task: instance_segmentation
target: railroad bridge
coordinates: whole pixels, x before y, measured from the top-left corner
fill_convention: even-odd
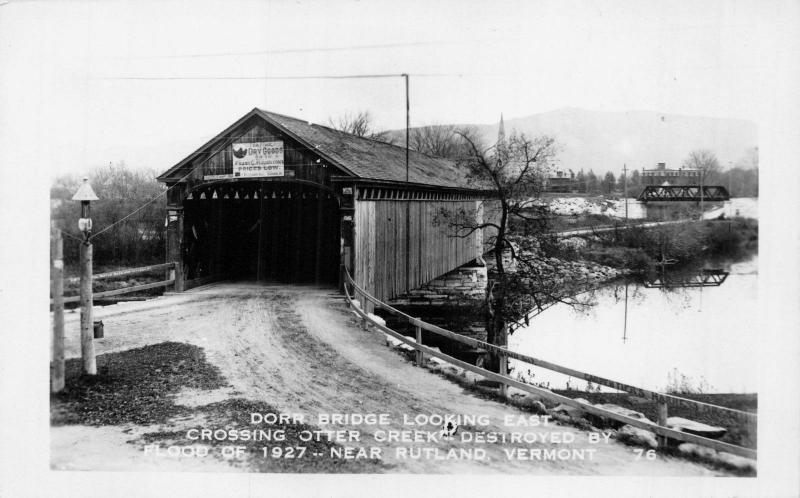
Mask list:
[[[443,212],[483,216],[481,201],[487,193],[471,185],[465,174],[450,161],[257,108],[254,109],[157,178],[168,186],[167,260],[176,263],[176,291],[216,280],[234,278],[300,283],[343,285],[342,267],[346,268],[360,286],[382,301],[399,296],[479,258],[483,253],[483,233],[479,230],[464,238],[454,237],[448,224],[437,222]]]

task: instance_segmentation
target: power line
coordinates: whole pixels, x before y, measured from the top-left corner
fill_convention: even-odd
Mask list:
[[[366,74],[344,75],[319,75],[297,76],[103,76],[93,78],[99,80],[141,80],[145,81],[178,80],[246,80],[309,80],[332,79],[356,79],[379,78],[393,78],[402,77],[404,74],[396,73],[391,73],[387,74]],[[417,77],[463,77],[467,73],[413,73],[412,76]]]
[[[285,49],[270,49],[255,51],[233,52],[219,52],[207,53],[160,55],[128,56],[121,58],[130,60],[137,59],[165,59],[188,58],[223,57],[234,56],[257,56],[279,54],[288,54],[318,52],[352,51],[363,50],[370,50],[390,48],[416,47],[473,44],[478,43],[484,43],[477,40],[467,40],[463,41],[431,41],[409,42],[357,45],[330,47],[293,48]]]
[[[83,242],[85,240],[84,239],[73,235],[70,233],[64,230],[62,230],[58,228],[54,228],[54,230],[56,230],[66,236],[76,240],[79,242]]]
[[[158,195],[147,201],[130,213],[119,220],[105,227],[101,230],[91,236],[89,240],[92,240],[105,232],[118,225],[139,212],[149,205],[167,194],[172,189],[194,172],[193,167],[184,176],[177,180],[175,184],[166,189]]]

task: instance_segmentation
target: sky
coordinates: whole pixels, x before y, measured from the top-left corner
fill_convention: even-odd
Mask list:
[[[567,107],[614,111],[649,110],[677,114],[758,120],[764,98],[762,81],[777,50],[790,50],[774,40],[775,33],[793,30],[797,7],[790,2],[602,2],[365,1],[159,2],[30,2],[5,0],[0,7],[0,86],[3,129],[18,129],[23,122],[37,132],[24,137],[39,151],[34,160],[52,176],[65,172],[81,173],[108,162],[127,161],[130,165],[163,171],[255,106],[321,123],[347,112],[370,110],[377,128],[402,128],[405,124],[405,92],[401,77],[342,79],[263,79],[288,77],[410,74],[411,126],[440,123],[495,123],[502,112],[507,119]]]

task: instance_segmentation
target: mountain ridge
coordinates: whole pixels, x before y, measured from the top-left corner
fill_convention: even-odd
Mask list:
[[[756,124],[745,119],[673,114],[647,110],[597,111],[574,107],[565,107],[530,115],[504,119],[506,136],[515,131],[531,136],[543,134],[553,136],[561,149],[554,162],[558,168],[577,172],[581,169],[601,174],[611,170],[617,176],[625,164],[630,169],[652,168],[663,161],[670,168],[679,168],[692,150],[708,149],[715,153],[723,170],[735,164],[751,149],[758,146],[758,136]],[[498,123],[471,125],[455,124],[456,127],[473,126],[487,145],[497,140]],[[404,130],[391,130],[391,137],[404,138]]]

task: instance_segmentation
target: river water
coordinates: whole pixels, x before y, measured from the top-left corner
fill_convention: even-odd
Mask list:
[[[660,390],[681,385],[704,392],[752,393],[757,391],[757,366],[759,327],[757,299],[757,256],[745,262],[706,264],[707,268],[722,268],[730,273],[720,286],[669,289],[647,287],[642,283],[615,283],[583,296],[596,304],[582,311],[561,303],[553,306],[531,320],[530,325],[515,332],[509,339],[510,349],[571,368],[648,389]],[[539,368],[513,362],[514,373],[521,373],[530,381],[555,389],[568,387],[584,390],[587,383]]]

